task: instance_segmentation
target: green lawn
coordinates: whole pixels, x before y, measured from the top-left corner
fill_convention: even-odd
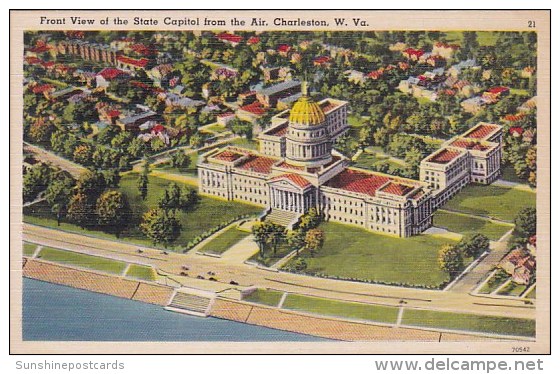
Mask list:
[[[236,226],[232,226],[210,241],[203,246],[199,251],[202,252],[216,254],[222,254],[227,250],[233,245],[249,235],[249,233],[245,231],[238,230]]]
[[[266,305],[276,307],[279,303],[281,299],[284,292],[268,289],[258,289],[252,293],[244,298],[243,300],[247,301]]]
[[[403,325],[468,331],[506,335],[523,336],[535,336],[535,320],[515,318],[488,316],[484,315],[466,314],[414,309],[405,309],[402,321]]]
[[[526,207],[536,207],[536,194],[532,192],[513,188],[502,187],[493,185],[478,185],[472,184],[467,186],[460,192],[443,206],[443,209],[451,210],[490,217],[510,222],[512,222],[519,211]]]
[[[359,116],[353,115],[349,115],[348,118],[348,124],[352,127],[358,127],[358,128],[362,127],[365,122],[365,119]]]
[[[261,212],[263,208],[237,202],[227,201],[206,197],[201,197],[200,201],[193,210],[185,212],[178,212],[176,217],[180,220],[182,227],[181,234],[172,246],[184,246],[195,237],[200,235],[219,224],[245,214],[255,214]],[[152,246],[152,242],[143,235],[139,228],[141,217],[150,207],[155,207],[161,195],[170,182],[164,179],[150,176],[149,181],[147,200],[142,200],[138,193],[137,184],[138,173],[131,173],[123,176],[120,183],[121,190],[127,197],[133,213],[128,225],[123,230],[119,239],[137,244]],[[24,209],[24,222],[53,227],[57,227],[55,218],[45,201]],[[94,228],[83,229],[69,222],[63,222],[59,228],[68,231],[81,233],[109,239],[116,239],[115,235],[103,232]]]
[[[489,294],[496,290],[497,289],[504,283],[508,280],[510,276],[504,271],[500,269],[480,288],[479,293],[485,294]]]
[[[203,130],[203,131],[206,130],[207,131],[219,133],[229,131],[229,129],[221,124],[215,123],[214,124],[206,126]]]
[[[479,233],[487,236],[491,240],[498,240],[507,232],[513,228],[512,226],[494,223],[484,219],[461,215],[456,213],[439,210],[434,214],[434,226],[447,229],[447,230],[464,235],[470,235]]]
[[[513,282],[511,282],[497,293],[500,295],[509,296],[514,296],[518,297],[519,296],[527,289],[527,285],[520,285]]]
[[[251,140],[244,138],[237,138],[232,141],[231,142],[230,144],[235,146],[247,149],[257,150],[258,148],[258,142],[255,140]]]
[[[535,299],[536,297],[536,287],[534,287],[525,297],[525,298],[530,299]]]
[[[167,171],[171,173],[182,174],[197,175],[197,169],[198,153],[192,153],[188,155],[191,161],[189,166],[185,168],[172,167],[168,162],[155,165],[153,168],[156,170],[163,170]]]
[[[403,165],[389,159],[389,157],[378,153],[363,152],[358,158],[355,162],[354,166],[360,168],[371,170],[376,170],[374,166],[385,162],[394,167],[403,167]]]
[[[437,262],[438,251],[443,244],[454,243],[452,240],[429,235],[420,235],[408,238],[393,237],[370,232],[360,228],[331,222],[321,224],[326,236],[323,248],[313,258],[306,252],[302,253],[308,265],[306,273],[338,278],[363,280],[382,283],[414,285],[425,287],[437,287],[449,280],[447,274],[439,269]]]
[[[345,318],[356,319],[388,323],[396,323],[398,314],[398,308],[389,306],[366,304],[360,303],[346,302],[292,294],[288,294],[283,304],[283,308],[288,309],[306,312],[340,317]]]
[[[273,253],[272,250],[266,252],[265,257],[261,258],[259,253],[254,254],[249,260],[250,261],[256,262],[262,265],[269,267],[273,265],[278,261],[293,251],[286,243],[280,243],[277,248],[276,254]]]
[[[69,251],[56,249],[48,247],[41,248],[41,250],[37,258],[45,260],[64,264],[72,266],[90,269],[116,274],[121,274],[128,265],[124,262],[118,261],[96,256],[87,255]]]
[[[126,276],[139,279],[150,281],[154,281],[155,279],[155,272],[153,268],[148,266],[133,264],[131,264],[126,274]]]
[[[37,245],[35,244],[24,242],[23,243],[23,255],[26,256],[31,257],[34,253],[37,247]]]

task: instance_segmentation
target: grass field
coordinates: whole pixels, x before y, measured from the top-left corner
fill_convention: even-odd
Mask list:
[[[505,282],[509,279],[509,275],[504,271],[500,269],[480,288],[479,293],[485,294],[489,294],[496,290],[497,289]]]
[[[368,280],[374,282],[412,285],[426,287],[437,287],[449,280],[449,276],[438,268],[437,257],[439,249],[443,244],[455,243],[451,240],[428,235],[420,235],[408,238],[393,237],[370,232],[360,228],[330,222],[321,224],[326,236],[323,248],[312,258],[307,252],[302,253],[308,265],[306,273],[348,279]]]
[[[227,250],[233,245],[249,235],[248,232],[238,230],[235,226],[232,226],[210,241],[203,246],[199,251],[202,252],[216,254],[221,254]]]
[[[512,165],[508,165],[504,167],[502,167],[502,174],[500,178],[501,179],[507,181],[516,183],[527,184],[527,181],[520,179],[516,174],[514,169]]]
[[[479,233],[487,236],[491,240],[498,240],[507,232],[513,228],[513,226],[495,223],[489,221],[481,218],[477,218],[440,210],[438,210],[434,215],[434,226],[447,229],[447,230],[464,235],[470,235]]]
[[[126,274],[126,276],[139,279],[150,281],[154,281],[155,279],[155,272],[153,268],[148,266],[133,264],[131,264]]]
[[[178,246],[185,245],[195,237],[200,235],[211,228],[219,224],[244,214],[254,214],[261,212],[262,208],[240,203],[205,197],[201,197],[200,201],[193,210],[185,212],[178,212],[176,217],[180,220],[182,227],[181,234],[172,246]],[[152,242],[143,235],[139,228],[140,217],[151,207],[155,207],[160,197],[170,182],[164,179],[150,176],[149,181],[147,200],[142,200],[137,189],[137,173],[130,173],[122,177],[120,184],[121,190],[127,197],[133,212],[129,225],[122,232],[118,239],[148,246],[153,246]],[[24,222],[57,228],[56,220],[49,207],[44,201],[29,207],[24,208]],[[92,228],[83,229],[78,226],[68,222],[63,222],[59,228],[66,231],[75,232],[113,240],[117,238],[114,235]]]
[[[459,330],[506,335],[523,336],[535,336],[535,320],[514,318],[487,316],[483,315],[465,314],[414,309],[405,309],[403,316],[402,323],[404,325],[455,330]]]
[[[284,257],[289,254],[293,250],[285,243],[280,243],[275,254],[271,250],[266,252],[265,257],[261,258],[258,252],[248,259],[251,261],[256,262],[262,265],[269,267],[271,266]]]
[[[231,146],[232,145],[243,148],[255,150],[258,149],[258,142],[254,140],[250,140],[245,138],[237,138],[230,142]]]
[[[243,299],[246,301],[262,304],[275,307],[279,304],[283,294],[283,292],[269,289],[258,289]]]
[[[31,257],[34,253],[37,247],[37,245],[35,244],[24,242],[23,243],[23,255],[26,256]]]
[[[518,189],[489,185],[476,185],[472,184],[467,186],[460,192],[443,206],[443,209],[451,210],[494,218],[505,221],[512,222],[519,211],[526,207],[536,207],[536,194],[532,192]]]
[[[501,289],[498,293],[499,295],[508,296],[514,296],[518,297],[519,296],[527,289],[527,285],[520,285],[513,282],[510,282],[508,285]]]
[[[216,133],[220,133],[225,132],[230,130],[226,127],[218,123],[214,123],[212,124],[207,126],[202,129],[202,131],[207,131]]]
[[[403,164],[400,164],[392,160],[388,157],[383,155],[370,153],[368,152],[364,152],[356,159],[354,166],[360,168],[371,170],[375,170],[375,165],[385,162],[394,167],[403,167]]]
[[[325,299],[300,295],[289,294],[284,301],[283,308],[317,314],[334,316],[352,319],[356,319],[388,323],[396,323],[398,314],[398,308],[389,306],[356,303]]]
[[[121,274],[125,269],[127,264],[124,262],[113,260],[96,256],[92,256],[74,252],[56,249],[48,247],[43,247],[37,257],[38,258],[45,260],[82,268],[101,271],[114,274]]]
[[[536,297],[536,287],[534,287],[530,292],[525,295],[526,298],[531,299],[535,299]]]
[[[182,174],[197,175],[197,169],[198,153],[192,153],[188,155],[191,161],[188,167],[184,168],[177,168],[173,167],[168,163],[164,163],[156,165],[155,168],[156,169],[168,171],[172,173]]]

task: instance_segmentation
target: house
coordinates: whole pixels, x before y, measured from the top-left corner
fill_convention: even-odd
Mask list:
[[[140,130],[140,125],[141,125],[148,121],[153,121],[159,118],[158,114],[150,110],[146,111],[142,111],[133,113],[123,117],[116,120],[116,124],[120,127],[122,131],[132,131],[136,132]]]
[[[465,69],[478,68],[476,65],[476,60],[474,59],[468,59],[466,60],[460,61],[460,62],[456,64],[451,66],[448,70],[448,74],[453,77],[458,77],[461,72]]]
[[[287,57],[292,48],[290,45],[284,44],[279,44],[277,48],[277,52],[281,55]]]
[[[320,56],[313,59],[313,65],[319,67],[321,67],[330,66],[331,62],[331,58],[328,56]]]
[[[449,59],[453,57],[456,52],[460,47],[456,44],[449,44],[445,42],[437,42],[433,44],[432,54],[438,55],[446,59]]]
[[[249,45],[253,45],[256,44],[260,42],[260,38],[256,36],[254,36],[250,37],[247,41],[248,46]]]
[[[236,116],[240,119],[248,122],[255,123],[258,119],[263,117],[267,112],[267,108],[258,101],[254,101],[253,103],[239,107],[236,112]]]
[[[122,70],[115,68],[105,68],[98,73],[97,72],[96,79],[96,87],[105,88],[109,86],[110,82],[116,80],[125,79],[129,77],[128,73]]]
[[[276,107],[279,99],[289,96],[293,95],[301,90],[301,82],[296,80],[289,80],[264,88],[256,90],[256,98],[263,106],[268,107]]]
[[[347,78],[349,82],[356,84],[363,84],[366,80],[365,74],[361,72],[354,70],[347,70],[343,72],[345,73],[344,74]]]
[[[408,59],[413,61],[417,61],[426,53],[421,49],[408,48],[402,51],[402,55]]]
[[[186,109],[190,108],[194,108],[206,104],[202,101],[198,100],[194,100],[190,98],[184,96],[169,92],[165,92],[158,95],[161,99],[165,100],[166,105],[169,107],[176,107]]]
[[[522,127],[511,127],[509,130],[509,134],[514,137],[517,138],[521,137],[524,131]]]
[[[223,32],[216,35],[216,39],[220,40],[220,41],[230,45],[234,47],[240,44],[244,39],[244,38],[238,35],[232,34],[227,32]]]
[[[217,123],[224,126],[227,126],[229,122],[235,118],[235,113],[231,112],[227,112],[225,113],[221,113],[217,115]]]
[[[521,112],[529,112],[536,109],[537,105],[537,96],[535,96],[524,102],[520,107],[516,108]]]
[[[130,71],[134,71],[138,69],[147,70],[150,60],[144,57],[140,58],[135,58],[122,55],[117,56],[117,67],[126,70]]]
[[[512,281],[519,284],[529,284],[535,273],[536,267],[536,259],[526,250],[522,248],[516,248],[510,252],[499,262],[498,267],[502,269],[512,277]]]
[[[476,114],[480,112],[484,107],[487,103],[487,101],[482,98],[483,97],[478,96],[467,99],[461,102],[461,106],[463,109],[465,111],[472,114]]]
[[[528,129],[524,131],[522,135],[522,141],[525,143],[532,143],[535,136],[535,131],[532,129]]]

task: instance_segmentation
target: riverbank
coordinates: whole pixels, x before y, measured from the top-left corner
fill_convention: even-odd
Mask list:
[[[212,317],[253,325],[330,339],[349,341],[464,341],[497,340],[497,337],[457,332],[439,331],[418,328],[386,326],[359,321],[351,321],[335,318],[279,309],[246,302],[219,297],[215,299],[209,314]],[[174,288],[163,285],[83,270],[30,258],[23,258],[23,276],[29,278],[142,302],[164,307],[168,305],[175,292]]]

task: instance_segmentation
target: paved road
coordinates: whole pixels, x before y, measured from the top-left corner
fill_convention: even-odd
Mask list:
[[[170,253],[166,255],[156,249],[142,248],[143,253],[138,253],[139,246],[127,243],[91,237],[27,224],[23,224],[23,239],[38,244],[102,256],[108,256],[131,262],[140,262],[151,265],[172,276],[184,285],[200,287],[207,283],[209,289],[217,289],[218,283],[193,279],[198,275],[205,275],[211,270],[221,282],[223,289],[231,288],[229,281],[234,280],[244,287],[250,286],[267,287],[289,292],[360,302],[380,303],[398,306],[401,299],[406,300],[408,307],[417,307],[460,312],[465,312],[516,317],[535,318],[535,309],[517,300],[489,300],[464,293],[416,289],[325,279],[281,272],[271,272],[225,258],[215,258],[197,255],[191,252],[186,254]],[[183,264],[189,267],[189,277],[180,276]]]
[[[60,168],[69,172],[74,178],[77,178],[84,172],[88,170],[86,168],[71,161],[46,150],[31,144],[24,142],[24,151],[32,153],[36,155],[39,160],[50,163]]]

